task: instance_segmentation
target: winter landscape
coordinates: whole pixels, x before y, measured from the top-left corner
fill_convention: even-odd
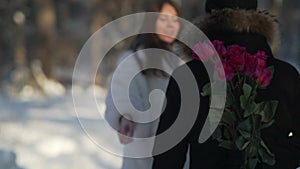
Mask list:
[[[82,68],[89,74],[93,70],[98,70],[94,83],[83,84],[87,81],[76,84],[71,83],[75,63],[82,48],[87,40],[97,31],[112,21],[124,16],[138,12],[144,11],[147,4],[154,0],[66,0],[62,1],[56,0],[0,0],[0,134],[0,169],[119,169],[122,163],[122,158],[109,152],[109,150],[122,150],[115,132],[107,132],[107,124],[103,118],[105,107],[104,101],[110,75],[114,71],[119,55],[130,46],[130,39],[125,40],[114,46],[105,57],[102,63],[98,65],[97,58],[91,57],[85,59],[86,63]],[[279,18],[281,41],[279,48],[274,49],[275,56],[292,64],[300,71],[300,28],[300,0],[265,0],[259,2],[259,10],[266,9]],[[192,22],[196,17],[205,14],[204,1],[198,0],[173,0],[179,3],[184,19]],[[117,26],[106,34],[105,38],[96,49],[107,46],[112,38],[122,33],[119,28],[133,29],[134,25],[126,24]]]
[[[113,169],[118,168],[121,164],[121,159],[105,151],[97,146],[87,135],[82,129],[79,122],[74,108],[71,89],[66,89],[65,94],[58,96],[47,97],[43,96],[39,97],[35,95],[34,99],[29,99],[24,96],[17,99],[11,99],[1,94],[0,103],[0,159],[0,169],[6,169],[80,169],[84,168],[95,169]],[[94,136],[100,137],[96,139],[106,139],[101,137],[104,131],[97,127],[93,128],[93,126],[101,126],[104,122],[100,114],[91,112],[90,105],[83,96],[81,104],[77,108],[86,115],[80,117],[87,123],[84,124],[89,124],[90,131],[95,132]],[[99,100],[100,111],[104,111],[104,107],[103,101],[106,91],[98,87],[97,101]],[[84,93],[92,92],[91,88],[85,89],[76,88],[77,92]]]

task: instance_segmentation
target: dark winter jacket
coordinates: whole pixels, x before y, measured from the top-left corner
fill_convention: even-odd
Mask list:
[[[277,44],[278,35],[277,23],[276,19],[265,12],[250,11],[242,10],[223,9],[214,11],[199,19],[195,23],[207,36],[211,40],[221,40],[227,45],[237,44],[241,46],[245,46],[248,52],[253,54],[260,50],[266,51],[268,57],[268,66],[273,65],[275,69],[274,75],[270,85],[265,89],[259,91],[258,100],[279,100],[279,105],[275,117],[275,123],[262,131],[262,136],[271,151],[275,154],[276,162],[275,166],[269,166],[262,164],[258,164],[256,169],[295,169],[300,166],[300,76],[296,69],[289,64],[274,57],[271,48]],[[174,169],[182,169],[185,160],[185,156],[188,146],[190,146],[190,169],[239,169],[243,161],[241,153],[227,150],[220,148],[215,140],[210,139],[201,145],[198,142],[199,135],[206,119],[208,113],[209,101],[207,97],[201,97],[201,102],[196,122],[188,135],[178,144],[170,150],[160,155],[154,156],[153,169],[163,169],[167,168]],[[160,123],[157,133],[162,133],[171,126],[176,119],[180,108],[181,96],[178,85],[173,78],[171,79],[166,93],[167,101],[167,106],[160,119]],[[196,79],[200,90],[209,80],[208,75],[201,61],[194,60],[186,63],[192,71]],[[185,75],[181,73],[181,67],[172,74],[184,79]]]

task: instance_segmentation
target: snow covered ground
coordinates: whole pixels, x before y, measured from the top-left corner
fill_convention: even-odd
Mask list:
[[[68,89],[64,96],[56,97],[36,97],[33,99],[22,100],[10,99],[0,94],[0,150],[6,152],[12,152],[16,153],[16,162],[19,167],[26,169],[115,169],[119,168],[122,162],[122,158],[116,156],[103,150],[93,143],[87,135],[82,129],[76,115],[72,98],[71,89]],[[107,133],[100,128],[105,122],[99,113],[95,113],[88,99],[85,98],[84,93],[92,92],[92,89],[83,89],[77,88],[78,93],[82,95],[80,103],[76,108],[81,111],[80,119],[89,126],[86,126],[95,138],[97,136],[96,140],[107,142],[113,147],[119,147],[118,142],[105,140]],[[104,101],[106,91],[98,89],[96,98],[100,114],[105,110]],[[0,166],[6,162],[5,159],[0,159]]]

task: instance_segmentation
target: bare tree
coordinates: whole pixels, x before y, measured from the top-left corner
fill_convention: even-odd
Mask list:
[[[47,76],[52,77],[53,75],[52,69],[53,65],[53,61],[55,58],[55,52],[56,28],[56,16],[54,7],[53,0],[34,0],[34,4],[36,7],[36,25],[38,33],[38,38],[39,40],[37,45],[36,43],[36,49],[35,58],[41,60],[43,68]]]

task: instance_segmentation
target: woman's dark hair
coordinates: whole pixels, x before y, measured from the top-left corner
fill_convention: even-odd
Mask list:
[[[170,44],[168,44],[159,39],[158,35],[155,33],[147,33],[145,34],[140,34],[136,36],[132,42],[130,49],[131,50],[135,52],[140,49],[155,48],[163,49],[166,50],[170,51]],[[161,12],[163,5],[168,4],[175,8],[178,17],[180,17],[181,13],[177,4],[171,0],[155,0],[157,1],[153,1],[150,3],[146,4],[146,12]],[[148,15],[146,14],[142,29],[144,33],[145,32],[153,32],[154,29],[155,31],[156,22],[159,16],[155,15]],[[165,74],[163,73],[158,73],[163,71],[149,69],[151,70],[146,70],[141,73],[146,74]],[[149,60],[154,59],[150,56],[146,58],[146,62],[151,61]],[[180,29],[182,27],[181,23],[179,21],[180,25]],[[158,59],[157,63],[160,64],[160,62]]]

